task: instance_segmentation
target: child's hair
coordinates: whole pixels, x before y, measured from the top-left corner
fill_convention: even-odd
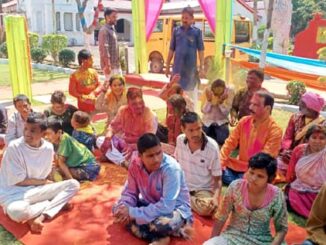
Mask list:
[[[79,65],[81,65],[83,61],[88,59],[92,56],[89,50],[83,49],[79,51],[78,56],[78,61]]]
[[[168,104],[169,102],[172,106],[175,113],[181,116],[186,110],[186,102],[184,98],[180,95],[179,94],[175,94],[171,96],[170,96],[168,100]]]
[[[175,94],[180,94],[180,96],[183,92],[183,91],[182,87],[178,84],[173,84],[171,88],[172,91],[172,88],[175,92]]]
[[[123,85],[124,87],[125,85],[125,80],[123,76],[119,75],[113,75],[109,80],[109,85],[111,86],[114,80],[119,79],[117,80],[121,80],[120,81]]]
[[[249,161],[249,168],[256,169],[266,169],[266,170],[268,177],[268,182],[271,183],[274,179],[276,175],[277,167],[277,160],[268,154],[261,152],[262,153],[258,153],[250,158]]]
[[[147,150],[156,146],[161,145],[159,138],[154,134],[152,133],[145,133],[138,139],[137,143],[137,147],[139,154],[142,154]]]
[[[85,127],[90,124],[90,117],[88,113],[81,111],[75,111],[73,115],[73,119],[74,119],[76,123],[78,123],[80,127]]]
[[[31,104],[29,99],[26,95],[22,94],[20,94],[16,95],[13,99],[13,103],[16,107],[16,103],[20,101],[27,102],[30,106]]]
[[[51,96],[51,101],[50,99],[51,104],[64,104],[66,100],[66,97],[63,91],[57,90],[58,91],[54,91]]]
[[[133,100],[138,97],[141,98],[143,98],[142,90],[139,88],[134,87],[130,87],[129,89],[128,87],[127,94],[127,100],[130,101],[128,100]]]
[[[213,81],[211,85],[211,90],[215,89],[216,88],[221,87],[225,88],[226,87],[225,83],[222,79],[218,79],[214,81]]]
[[[28,116],[26,122],[32,124],[38,124],[41,129],[41,131],[45,131],[47,128],[47,120],[44,114],[37,112],[31,112]]]
[[[59,130],[63,130],[62,120],[59,119],[54,116],[50,116],[47,121],[48,130],[49,129],[50,129],[54,131],[56,134]]]

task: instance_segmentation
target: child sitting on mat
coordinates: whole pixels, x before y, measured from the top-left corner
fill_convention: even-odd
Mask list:
[[[85,145],[91,152],[94,148],[96,137],[94,128],[91,126],[90,121],[90,116],[86,112],[80,111],[76,111],[73,115],[73,116],[71,120],[71,124],[74,129],[72,135],[72,137],[76,139],[79,142],[84,145]]]
[[[50,117],[48,121],[48,126],[46,134],[48,140],[55,145],[57,149],[56,153],[57,157],[57,163],[59,168],[59,172],[63,174],[64,179],[70,179],[74,178],[80,181],[93,180],[99,175],[100,167],[92,153],[86,146],[80,143],[75,139],[62,131],[62,123],[58,120]]]

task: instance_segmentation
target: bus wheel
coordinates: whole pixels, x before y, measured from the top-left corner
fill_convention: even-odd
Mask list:
[[[163,65],[163,60],[159,59],[154,59],[156,58],[152,59],[151,58],[150,65],[150,72],[155,73],[162,73],[164,64]]]
[[[205,56],[204,63],[204,68],[205,76],[207,76],[207,75],[212,69],[214,60],[213,56],[207,56],[206,58]]]

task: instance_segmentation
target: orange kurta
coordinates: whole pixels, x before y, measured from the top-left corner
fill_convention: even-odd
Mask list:
[[[266,153],[274,157],[278,155],[280,148],[282,136],[282,130],[270,116],[262,122],[254,124],[252,116],[246,116],[241,119],[236,127],[232,132],[226,141],[221,150],[221,162],[223,167],[227,167],[235,171],[243,172],[247,171],[248,167],[248,162],[250,158],[257,153],[262,152]],[[235,158],[230,157],[230,153],[238,147],[239,145],[239,155]]]
[[[70,78],[69,89],[69,94],[72,96],[76,97],[78,101],[78,109],[87,112],[91,112],[95,110],[95,96],[93,95],[88,98],[86,96],[92,94],[100,84],[98,79],[98,75],[95,69],[89,68],[85,70],[83,70],[79,69],[72,74],[71,74]]]

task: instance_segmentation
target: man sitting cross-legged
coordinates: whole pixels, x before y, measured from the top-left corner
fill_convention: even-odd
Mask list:
[[[219,158],[219,149],[217,143],[211,138],[205,135],[205,134],[202,130],[202,123],[198,115],[194,112],[186,112],[181,118],[181,127],[184,134],[178,135],[175,152],[175,156],[185,173],[188,187],[190,191],[191,201],[191,208],[200,215],[207,216],[211,216],[216,209],[221,190],[222,184],[221,177],[222,173]]]
[[[113,209],[114,218],[117,223],[126,224],[128,228],[135,236],[148,241],[152,244],[169,244],[170,240],[170,236],[180,236],[185,238],[189,238],[191,232],[192,212],[191,214],[189,195],[182,169],[175,159],[163,153],[160,142],[157,136],[151,133],[147,133],[140,137],[137,144],[139,156],[132,160],[128,170],[128,177],[125,188],[120,199]]]
[[[228,185],[235,180],[243,177],[244,172],[248,170],[248,162],[250,158],[257,153],[260,152],[266,153],[273,157],[277,156],[280,148],[282,133],[281,129],[272,118],[271,115],[274,103],[274,99],[271,95],[264,91],[257,91],[250,100],[249,108],[252,115],[243,117],[232,132],[221,149],[221,163],[224,168],[222,179],[223,183]],[[237,149],[239,146],[239,153],[236,158],[231,154],[233,150]]]
[[[27,118],[22,138],[11,141],[4,154],[0,170],[0,204],[6,214],[13,220],[20,223],[27,222],[32,232],[41,232],[43,227],[43,221],[52,218],[63,208],[64,208],[69,201],[79,190],[79,182],[73,179],[55,183],[47,179],[51,171],[54,152],[53,147],[50,143],[42,139],[46,129],[46,122],[45,118],[42,114],[32,112]]]

